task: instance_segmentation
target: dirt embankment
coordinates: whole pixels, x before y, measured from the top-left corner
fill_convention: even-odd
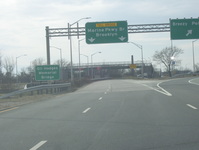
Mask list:
[[[31,96],[13,97],[5,99],[0,99],[0,111],[3,110],[15,107],[26,104],[39,101],[51,98],[52,98],[56,95],[48,94],[44,94],[42,95],[35,95]]]

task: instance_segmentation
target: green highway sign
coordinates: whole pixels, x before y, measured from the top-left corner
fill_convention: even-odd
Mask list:
[[[59,80],[60,78],[60,69],[59,65],[39,65],[41,66],[36,66],[35,69],[35,80],[39,81],[54,80]]]
[[[192,18],[190,19],[171,19],[170,22],[170,32],[171,40],[186,39],[199,39],[199,18],[192,19]]]
[[[119,43],[128,42],[128,28],[127,21],[113,21],[109,22],[90,22],[86,23],[86,28],[85,26],[86,34],[86,43],[88,44],[92,44],[109,43]]]

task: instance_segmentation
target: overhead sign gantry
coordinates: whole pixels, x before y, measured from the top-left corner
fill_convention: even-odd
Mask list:
[[[50,38],[53,37],[60,37],[67,36],[65,37],[73,36],[77,36],[77,37],[81,36],[85,36],[86,32],[86,31],[85,27],[70,27],[70,26],[67,28],[49,28],[47,25],[46,28],[46,41],[47,59],[47,64],[50,65]],[[127,29],[128,34],[135,33],[142,33],[159,32],[169,32],[170,30],[170,24],[168,23],[162,23],[158,24],[144,24],[132,25],[128,25],[128,31]],[[109,40],[109,42],[119,42],[119,40],[123,42],[127,42],[128,40],[128,36],[125,36],[125,34],[122,35],[118,34],[117,41],[115,40],[113,41]],[[94,43],[94,36],[93,37],[89,37],[87,38],[91,40],[90,41]],[[125,27],[126,29],[126,25],[120,27],[124,28]],[[113,21],[116,23],[117,23],[117,21]],[[117,25],[120,26],[120,24]],[[110,23],[109,21],[108,23]],[[102,40],[101,42],[103,42]]]

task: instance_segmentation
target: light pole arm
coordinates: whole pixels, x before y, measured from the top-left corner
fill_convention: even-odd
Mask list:
[[[71,24],[70,23],[70,27],[75,24],[84,19],[90,19],[92,17],[85,17],[83,18],[82,18]]]
[[[54,48],[60,50],[62,49],[54,46],[49,46]]]
[[[128,42],[128,43],[132,43],[133,44],[139,48],[142,49],[142,45],[140,45],[136,43],[132,42]]]
[[[49,46],[59,50],[60,52],[60,57],[61,61],[60,59],[61,63],[61,68],[62,66],[62,49],[54,46]]]
[[[91,53],[91,57],[96,54],[98,53],[102,53],[101,52],[97,52],[92,54]]]
[[[87,59],[87,64],[89,64],[89,56],[83,54],[79,54],[86,57]]]

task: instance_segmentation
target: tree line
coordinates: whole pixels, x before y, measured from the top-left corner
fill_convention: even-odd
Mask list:
[[[0,89],[3,85],[5,88],[5,84],[7,84],[7,85],[19,82],[27,83],[31,82],[35,82],[34,78],[35,66],[40,65],[46,65],[46,61],[42,58],[37,58],[31,62],[29,66],[25,68],[20,69],[19,73],[17,75],[15,71],[16,65],[14,60],[13,57],[7,57],[9,56],[3,57],[3,56],[0,51]],[[175,68],[171,68],[175,65],[180,64],[181,60],[179,58],[180,55],[183,54],[183,50],[179,48],[175,47],[166,47],[161,50],[156,50],[153,56],[153,60],[157,62],[157,64],[163,64],[166,69],[167,72],[169,77],[172,77],[172,70]],[[62,66],[61,70],[62,69],[67,67],[71,65],[70,64],[67,60],[63,59],[62,60],[58,60],[53,63],[54,64]],[[199,71],[199,64],[198,62],[195,66],[195,70],[198,71]]]
[[[13,57],[9,57],[7,56],[3,57],[3,56],[0,52],[0,91],[11,91],[17,88],[16,85],[16,83],[26,83],[35,82],[34,76],[35,72],[35,66],[40,65],[46,65],[46,61],[42,58],[37,58],[32,61],[28,67],[20,69],[20,70],[18,73],[15,71],[16,67],[16,62],[15,62]],[[58,60],[53,63],[54,64],[62,66],[63,68],[69,66],[67,65],[71,65],[64,59],[62,61]]]

